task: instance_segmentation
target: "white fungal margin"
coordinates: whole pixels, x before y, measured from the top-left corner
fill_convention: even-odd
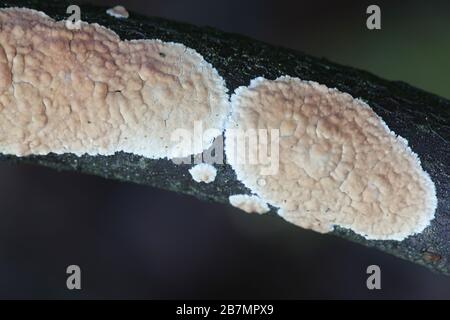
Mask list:
[[[228,161],[236,172],[238,180],[269,204],[280,209],[278,213],[286,220],[299,226],[324,233],[329,232],[336,226],[348,228],[370,240],[402,240],[411,235],[422,232],[430,223],[434,216],[437,205],[436,188],[429,175],[422,168],[418,156],[411,150],[406,140],[392,132],[385,123],[365,102],[350,95],[317,83],[287,76],[269,80],[259,77],[251,81],[250,86],[237,88],[231,98],[232,114],[226,126],[225,137],[225,151]],[[232,158],[233,153],[228,140],[233,137],[229,134],[233,129],[248,130],[280,130],[279,155],[279,169],[277,173],[263,177],[265,184],[260,184],[262,164],[239,163]]]
[[[189,168],[189,173],[190,173],[194,181],[199,182],[210,183],[214,181],[216,177],[217,173],[217,169],[213,166],[209,164],[205,163],[201,163],[196,165],[190,169]]]
[[[80,22],[80,30],[69,30],[63,21],[57,22],[43,13],[35,10],[18,8],[2,8],[0,12],[0,153],[21,156],[71,153],[77,155],[110,155],[121,151],[152,158],[173,158],[173,150],[181,144],[171,136],[177,129],[192,133],[196,123],[202,123],[204,130],[213,129],[219,132],[223,131],[230,104],[224,80],[213,66],[194,50],[178,43],[166,42],[157,39],[121,41],[116,33],[95,23]],[[176,156],[183,157],[202,152],[210,147],[215,137],[208,135],[199,137],[195,136],[190,148],[184,148]]]
[[[270,211],[270,209],[266,202],[258,196],[254,195],[238,194],[229,196],[229,201],[231,205],[240,209],[248,213],[257,213],[261,214],[266,213]]]

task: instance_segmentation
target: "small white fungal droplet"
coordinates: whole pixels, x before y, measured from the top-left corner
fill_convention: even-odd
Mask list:
[[[430,177],[422,168],[419,158],[409,147],[407,141],[390,130],[384,122],[366,103],[347,94],[314,82],[286,76],[273,81],[260,78],[252,80],[249,87],[239,87],[231,98],[233,112],[226,126],[225,138],[228,142],[225,146],[226,155],[239,180],[254,193],[278,209],[279,214],[286,220],[299,226],[321,232],[329,232],[336,225],[350,229],[368,239],[402,240],[406,237],[423,231],[434,217],[437,201],[435,186]],[[278,148],[274,150],[279,157],[279,170],[263,177],[265,183],[261,183],[261,170],[267,166],[263,162],[249,163],[235,157],[233,140],[237,129],[245,133],[253,131],[280,132]],[[259,159],[258,148],[248,147],[248,159]]]
[[[116,18],[123,19],[125,19],[129,17],[129,14],[125,7],[119,5],[117,6],[116,6],[107,10],[106,12],[107,14]]]
[[[214,181],[217,173],[217,171],[215,167],[209,164],[203,163],[196,165],[188,171],[196,182],[199,182],[210,183]]]

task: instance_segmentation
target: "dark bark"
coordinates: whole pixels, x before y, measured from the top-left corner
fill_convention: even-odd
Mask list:
[[[248,85],[251,79],[261,75],[271,80],[282,75],[289,75],[308,80],[313,80],[363,99],[381,116],[392,130],[408,140],[412,148],[420,157],[423,167],[431,176],[437,187],[438,207],[435,218],[430,226],[422,233],[402,241],[368,241],[348,230],[336,229],[333,234],[364,245],[377,248],[394,255],[425,266],[440,273],[450,274],[450,101],[428,93],[401,82],[383,80],[367,72],[336,64],[323,59],[312,57],[299,52],[266,44],[238,35],[225,33],[211,28],[203,28],[156,18],[143,17],[133,14],[126,20],[115,19],[105,14],[105,8],[97,8],[81,4],[82,20],[99,23],[115,31],[124,39],[158,38],[165,41],[179,42],[196,50],[224,76],[230,92],[240,85]],[[86,156],[62,155],[34,156],[23,158],[0,155],[0,161],[37,164],[60,170],[69,170],[147,185],[192,195],[205,200],[227,203],[229,194],[249,192],[236,178],[235,173],[228,165],[219,165],[217,180],[211,184],[200,184],[193,181],[188,173],[189,165],[178,166],[167,160],[153,160],[119,152],[115,156]],[[2,6],[19,6],[41,10],[59,21],[67,16],[65,12],[69,3],[52,1],[22,1],[6,1]]]

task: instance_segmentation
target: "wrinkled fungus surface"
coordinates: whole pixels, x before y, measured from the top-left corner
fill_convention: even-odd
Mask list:
[[[111,16],[117,18],[121,19],[125,19],[129,17],[129,14],[125,7],[119,5],[109,9],[107,9],[106,13]]]
[[[214,181],[216,177],[217,173],[217,171],[215,167],[209,164],[205,163],[201,163],[196,165],[189,170],[189,172],[191,175],[194,181],[199,182],[210,183]]]
[[[435,187],[429,176],[422,168],[418,157],[408,146],[407,141],[393,133],[366,103],[347,94],[314,82],[288,77],[281,77],[273,81],[262,78],[253,79],[249,87],[239,87],[232,97],[232,115],[225,132],[226,140],[233,138],[227,133],[232,129],[245,131],[251,129],[279,130],[280,139],[279,154],[279,167],[277,173],[263,177],[265,183],[261,185],[261,164],[239,163],[226,141],[225,149],[228,159],[240,180],[252,191],[272,205],[279,208],[279,213],[284,219],[302,227],[321,232],[330,232],[336,224],[351,229],[369,239],[390,239],[401,240],[408,236],[422,231],[433,218],[437,203]]]

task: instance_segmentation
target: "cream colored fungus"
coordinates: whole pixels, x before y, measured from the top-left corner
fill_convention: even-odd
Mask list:
[[[265,201],[264,201],[259,197],[254,195],[238,194],[229,196],[229,201],[231,205],[240,209],[248,213],[257,213],[262,214],[270,211],[270,209]]]

